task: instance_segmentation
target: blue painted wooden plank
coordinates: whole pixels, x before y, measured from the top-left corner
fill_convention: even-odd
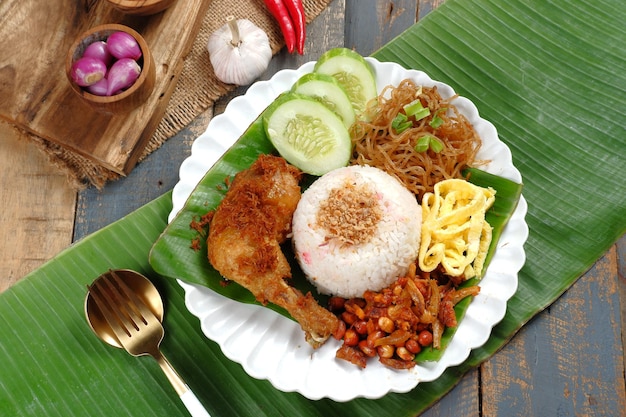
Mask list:
[[[621,313],[622,346],[623,354],[623,358],[625,366],[625,379],[626,377],[626,234],[616,243],[618,262],[618,285],[620,297]]]
[[[121,218],[166,192],[172,189],[178,180],[178,171],[181,163],[189,155],[191,143],[195,139],[198,126],[204,124],[203,118],[197,118],[190,126],[174,137],[167,141],[158,151],[151,154],[143,161],[136,166],[127,177],[107,184],[100,190],[93,188],[88,188],[79,192],[78,196],[73,240],[76,241],[89,234]]]
[[[467,417],[478,417],[481,415],[480,402],[480,386],[479,369],[474,369],[466,374],[454,388],[430,408],[420,415],[420,417],[446,417],[450,416]]]
[[[624,360],[621,335],[621,319],[615,247],[582,277],[557,301],[523,328],[505,348],[482,366],[482,408],[485,416],[623,416],[626,412],[626,388],[624,382]]]
[[[423,19],[426,15],[444,2],[444,0],[422,0],[418,1],[417,20]]]
[[[355,50],[363,55],[369,55],[390,41],[416,22],[419,4],[424,4],[426,9],[433,9],[432,1],[401,0],[395,1],[360,0],[347,0],[346,5],[345,46]]]

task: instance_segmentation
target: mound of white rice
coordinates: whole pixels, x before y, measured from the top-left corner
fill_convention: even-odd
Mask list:
[[[304,273],[320,292],[348,298],[362,296],[365,290],[378,291],[388,286],[407,272],[409,266],[417,258],[420,240],[421,222],[421,208],[414,195],[396,179],[378,168],[363,166],[349,166],[331,171],[314,182],[303,194],[294,214],[292,227],[294,247],[297,259]]]

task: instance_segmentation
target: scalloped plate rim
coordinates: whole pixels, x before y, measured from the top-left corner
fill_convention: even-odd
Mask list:
[[[525,262],[524,244],[528,236],[528,228],[525,221],[527,205],[522,195],[517,207],[507,226],[503,231],[491,264],[481,282],[481,287],[489,289],[490,280],[507,279],[504,286],[507,290],[494,296],[487,291],[476,296],[466,311],[466,317],[459,325],[457,334],[470,331],[467,327],[476,321],[482,325],[480,335],[472,334],[471,343],[460,343],[458,337],[454,337],[440,361],[420,364],[410,371],[395,371],[372,361],[364,371],[332,358],[340,343],[332,339],[316,351],[307,346],[298,324],[261,306],[238,303],[199,285],[177,280],[185,292],[185,303],[188,310],[200,320],[202,331],[206,337],[218,343],[226,357],[241,364],[247,373],[255,378],[269,380],[277,389],[288,392],[295,391],[310,399],[329,398],[336,401],[347,401],[360,397],[372,399],[379,398],[390,392],[407,393],[419,383],[437,379],[447,367],[457,365],[467,359],[471,350],[484,344],[490,335],[493,327],[504,317],[507,302],[517,290],[517,274]],[[205,131],[193,143],[190,156],[182,162],[179,172],[179,180],[172,192],[173,207],[168,218],[168,223],[174,219],[200,181],[215,162],[233,145],[268,104],[303,74],[312,71],[315,62],[311,61],[296,69],[281,70],[268,80],[253,83],[246,93],[231,100],[223,113],[214,117]],[[220,333],[220,320],[208,320],[215,314],[222,314],[221,309],[205,309],[204,305],[213,302],[227,304],[230,318],[235,310],[240,314],[239,323],[229,322],[230,327],[259,324],[247,321],[253,318],[273,317],[271,322],[288,329],[287,347],[306,359],[281,365],[277,358],[259,357],[231,347],[238,345],[231,340],[235,333]],[[475,105],[468,98],[458,97],[456,103],[483,135],[483,141],[488,145],[480,149],[479,158],[488,158],[492,155],[486,152],[497,153],[497,164],[488,164],[484,170],[521,183],[521,174],[513,165],[510,149],[498,138],[496,128],[489,122],[481,118]],[[379,90],[394,79],[411,77],[423,85],[437,85],[444,96],[455,94],[453,89],[446,84],[433,80],[423,71],[406,69],[395,63],[382,62],[368,56],[366,59],[375,70]],[[507,272],[490,273],[492,266],[498,264],[502,251],[510,258]],[[473,312],[493,303],[492,319],[485,322]],[[308,374],[303,378],[285,378],[286,373],[293,375],[293,366],[305,365]],[[269,349],[271,338],[257,346],[262,353],[270,350],[276,355],[275,349]],[[251,106],[254,111],[242,112],[243,106]],[[333,371],[332,381],[323,377]],[[231,130],[223,132],[226,126]]]

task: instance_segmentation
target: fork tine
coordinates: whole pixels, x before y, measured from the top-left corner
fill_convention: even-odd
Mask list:
[[[103,288],[97,282],[88,287],[88,289],[92,298],[107,322],[111,327],[118,338],[123,344],[124,338],[129,338],[131,334],[123,320],[120,316],[117,309],[111,306],[109,299],[103,292]]]
[[[116,282],[111,277],[112,270],[109,273],[103,274],[102,278],[97,281],[97,284],[102,286],[104,294],[108,293],[115,300],[112,300],[113,308],[118,314],[122,320],[128,331],[135,330],[139,330],[140,326],[147,324],[146,320],[143,318],[136,305],[129,298],[126,290],[123,295],[118,286],[124,282],[120,279]]]
[[[150,321],[158,321],[160,322],[153,312],[146,304],[126,283],[114,270],[110,270],[106,277],[110,275],[117,286],[125,293],[127,301],[132,307],[139,315],[142,319],[142,321],[146,324]]]
[[[108,274],[104,274],[102,278],[98,282],[103,288],[107,287],[110,297],[111,307],[118,315],[124,324],[129,333],[139,330],[140,326],[145,325],[146,322],[133,304],[116,286],[114,282],[112,282]],[[103,291],[104,295],[106,295],[108,291]]]

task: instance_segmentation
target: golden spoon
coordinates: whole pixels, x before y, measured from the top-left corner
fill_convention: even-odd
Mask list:
[[[100,339],[112,346],[126,349],[132,356],[150,355],[155,358],[192,416],[197,417],[210,417],[197,398],[159,350],[159,346],[164,334],[162,322],[164,312],[163,303],[156,287],[143,275],[131,270],[112,270],[96,278],[89,288],[85,301],[85,313],[90,327]]]

